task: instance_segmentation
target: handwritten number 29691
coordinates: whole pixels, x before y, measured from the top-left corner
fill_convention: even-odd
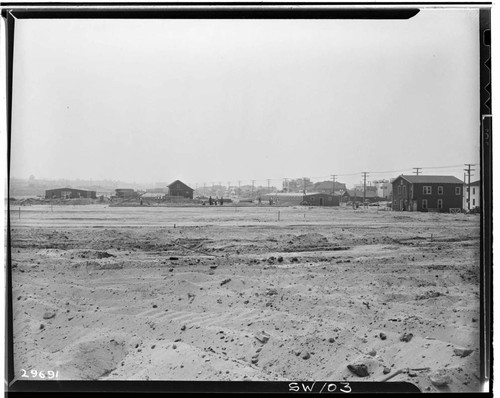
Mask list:
[[[38,371],[34,369],[30,370],[29,372],[24,369],[21,369],[21,377],[26,378],[52,379],[57,378],[59,377],[58,371],[55,371],[49,370],[47,371]]]

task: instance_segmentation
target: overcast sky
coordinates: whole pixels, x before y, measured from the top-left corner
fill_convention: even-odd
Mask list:
[[[316,180],[329,179],[331,174],[338,174],[337,180],[351,184],[361,182],[361,172],[368,171],[370,180],[412,173],[412,167],[424,167],[423,174],[448,174],[463,178],[464,163],[479,163],[479,76],[478,14],[477,10],[424,10],[409,20],[53,20],[16,20],[11,168],[12,177],[110,179],[151,183],[179,179],[192,184],[233,183],[266,183],[268,178],[277,186],[283,178],[309,177]]]

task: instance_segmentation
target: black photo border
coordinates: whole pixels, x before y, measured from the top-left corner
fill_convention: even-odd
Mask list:
[[[493,264],[492,175],[493,171],[491,85],[491,2],[377,2],[288,2],[129,2],[121,3],[49,2],[45,3],[29,2],[4,2],[0,7],[6,28],[6,81],[7,179],[10,179],[10,154],[12,119],[12,79],[13,75],[15,23],[17,19],[102,19],[264,19],[407,19],[417,14],[421,7],[444,6],[468,6],[479,8],[480,76],[480,117],[481,199],[480,229],[481,233],[480,272],[480,327],[481,335],[480,342],[481,382],[489,386],[487,394],[492,395],[493,355],[492,339],[493,331]],[[6,274],[5,312],[6,316],[6,369],[5,382],[7,395],[16,396],[42,393],[52,396],[62,396],[70,393],[76,396],[128,396],[132,394],[213,393],[270,393],[277,394],[292,393],[291,382],[271,382],[175,381],[14,381],[12,285],[10,238],[10,217],[6,217],[6,246],[5,250]],[[348,382],[352,393],[364,395],[420,392],[416,386],[403,382]],[[333,383],[338,385],[336,393],[346,393],[339,391],[346,382],[334,381],[300,381],[296,383],[308,385],[311,393],[319,393],[321,388]],[[7,199],[7,215],[10,215],[10,207]],[[7,183],[7,198],[10,191]]]

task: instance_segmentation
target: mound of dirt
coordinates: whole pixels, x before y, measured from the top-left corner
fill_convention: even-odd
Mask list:
[[[112,257],[117,257],[114,255],[104,251],[86,250],[80,250],[75,253],[75,257],[76,256],[80,258],[91,259],[100,259]]]

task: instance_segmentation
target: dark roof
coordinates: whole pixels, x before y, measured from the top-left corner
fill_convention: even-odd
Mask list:
[[[399,178],[403,178],[411,183],[446,183],[459,184],[463,184],[463,181],[453,176],[449,176],[427,175],[418,175],[420,176],[412,175],[400,175],[396,180]]]
[[[175,181],[168,185],[167,187],[171,188],[174,184],[179,183],[183,184],[183,185],[189,189],[194,191],[194,189],[190,187],[186,184],[179,180],[175,180]]]
[[[480,180],[473,182],[470,183],[471,186],[480,186]]]

